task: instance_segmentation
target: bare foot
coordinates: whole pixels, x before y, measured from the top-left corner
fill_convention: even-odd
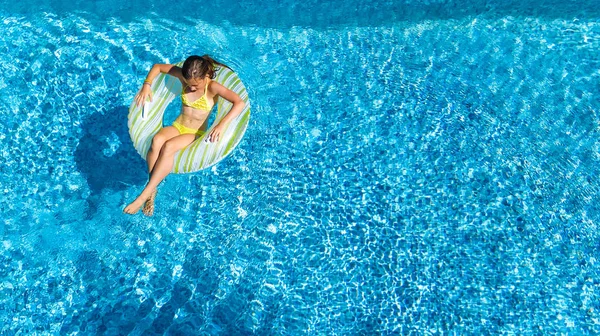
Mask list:
[[[141,195],[140,195],[122,211],[125,213],[130,214],[134,214],[138,212],[144,203],[147,199]]]
[[[143,214],[147,216],[152,216],[154,211],[154,206],[155,198],[157,194],[157,190],[154,190],[151,195],[146,201],[142,210]]]

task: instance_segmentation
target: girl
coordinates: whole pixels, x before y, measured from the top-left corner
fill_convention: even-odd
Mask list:
[[[154,203],[158,184],[172,171],[175,153],[189,145],[206,132],[210,112],[219,96],[231,102],[233,106],[226,116],[216,125],[205,140],[212,142],[218,141],[221,135],[225,125],[240,114],[245,106],[244,102],[237,94],[212,80],[215,76],[215,65],[226,66],[215,61],[209,55],[188,57],[181,68],[170,64],[155,64],[149,72],[139,92],[135,97],[136,105],[143,104],[148,97],[152,101],[151,83],[160,72],[179,78],[183,87],[181,96],[182,104],[181,113],[171,126],[163,127],[154,137],[146,158],[148,165],[149,181],[139,196],[123,210],[128,214],[134,214],[144,205],[143,213],[148,216],[152,216],[154,209]]]

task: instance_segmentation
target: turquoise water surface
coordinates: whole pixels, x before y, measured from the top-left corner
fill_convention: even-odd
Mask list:
[[[600,332],[599,188],[600,158],[599,72],[600,12],[593,1],[427,1],[343,2],[239,1],[214,0],[211,8],[188,0],[166,5],[158,1],[25,1],[21,3],[2,1],[0,25],[0,335],[201,335],[596,334]],[[153,63],[177,62],[192,54],[208,54],[231,66],[245,83],[253,105],[247,134],[232,155],[212,168],[195,174],[169,176],[160,187],[154,217],[123,215],[122,210],[141,190],[146,181],[145,162],[134,150],[127,131],[127,108]],[[181,106],[176,100],[166,116],[172,120]]]

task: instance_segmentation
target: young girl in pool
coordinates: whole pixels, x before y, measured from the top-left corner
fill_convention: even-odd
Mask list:
[[[181,114],[175,120],[172,125],[162,128],[154,137],[146,158],[148,165],[149,181],[139,196],[123,210],[128,214],[134,214],[143,206],[143,213],[148,216],[152,216],[154,209],[154,202],[157,192],[157,186],[173,169],[175,153],[189,145],[206,132],[210,112],[219,96],[231,102],[233,106],[226,116],[216,125],[205,140],[212,142],[218,141],[221,135],[225,125],[241,113],[245,105],[242,99],[234,92],[212,80],[216,73],[215,66],[226,66],[215,61],[208,55],[202,56],[191,56],[186,59],[181,68],[170,64],[155,64],[149,72],[139,92],[134,98],[137,105],[143,104],[148,97],[152,102],[151,82],[160,72],[179,78],[183,87],[181,96],[182,104]]]

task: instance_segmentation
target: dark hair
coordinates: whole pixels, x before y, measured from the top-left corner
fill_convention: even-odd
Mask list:
[[[226,66],[223,64],[218,62],[213,59],[208,55],[199,56],[194,55],[187,58],[184,62],[182,69],[182,74],[185,79],[202,78],[208,75],[212,79],[214,79],[216,74],[217,69],[216,66]]]

